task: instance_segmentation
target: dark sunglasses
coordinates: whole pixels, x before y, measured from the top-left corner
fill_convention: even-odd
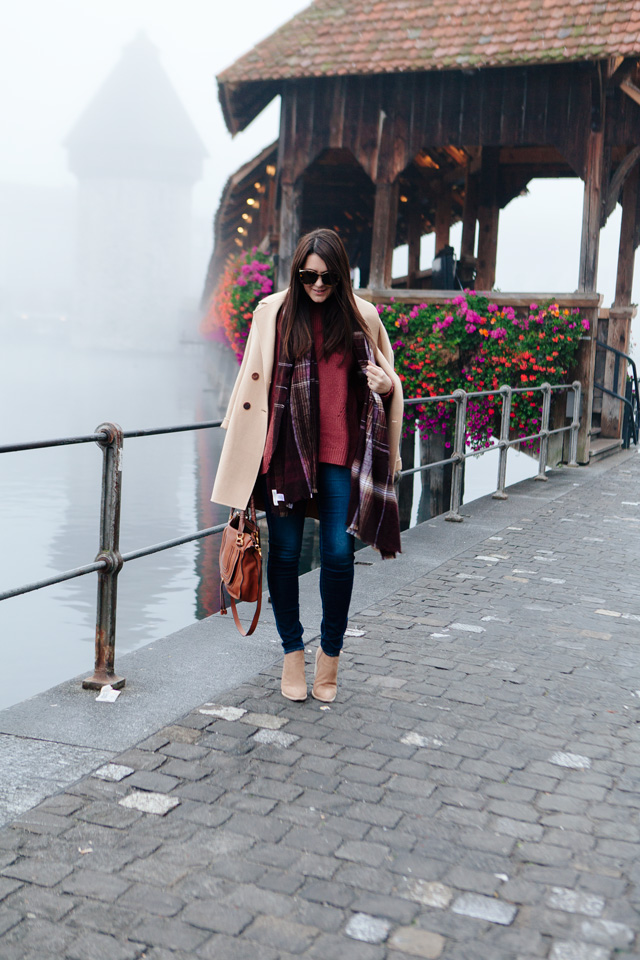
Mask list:
[[[320,277],[324,285],[331,286],[337,285],[340,279],[339,275],[331,271],[327,271],[321,274],[317,271],[306,269],[299,270],[299,279],[303,285],[314,285]]]

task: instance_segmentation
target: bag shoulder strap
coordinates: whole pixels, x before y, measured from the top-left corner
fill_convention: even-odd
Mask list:
[[[238,614],[234,598],[230,597],[231,606],[234,619],[237,628],[240,634],[244,637],[250,636],[255,630],[257,626],[261,610],[262,596],[262,591],[260,591],[255,612],[251,623],[247,631],[243,630]]]
[[[255,630],[257,626],[261,610],[262,600],[262,567],[260,567],[260,575],[259,592],[256,609],[251,623],[247,631],[243,630],[237,611],[236,603],[233,597],[229,595],[233,615],[236,626],[240,634],[244,637],[250,636]],[[220,615],[227,615],[227,610],[224,598],[224,585],[222,580],[220,586],[220,594],[221,604]]]

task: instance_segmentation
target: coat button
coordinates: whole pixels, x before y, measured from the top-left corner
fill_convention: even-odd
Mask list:
[[[259,378],[259,373],[255,372],[252,375],[252,379],[254,380],[258,380]]]
[[[250,402],[246,402],[242,405],[245,410],[249,410],[251,406]]]

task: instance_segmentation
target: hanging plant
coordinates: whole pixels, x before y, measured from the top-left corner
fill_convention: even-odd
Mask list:
[[[395,356],[395,365],[407,397],[451,395],[455,389],[461,388],[470,393],[497,389],[505,384],[515,388],[539,386],[546,381],[552,383],[566,382],[575,361],[581,336],[589,327],[589,320],[580,317],[578,308],[561,310],[555,302],[542,306],[533,303],[518,316],[513,307],[500,307],[471,292],[466,292],[441,305],[423,303],[411,307],[398,301],[377,308],[390,337]],[[472,398],[468,400],[467,443],[473,449],[486,448],[500,433],[501,399],[496,395],[484,398]],[[405,434],[418,428],[421,433],[450,435],[455,407],[451,400],[410,408],[405,415]],[[511,415],[512,436],[525,436],[539,432],[542,398],[536,391],[513,395]],[[532,447],[530,440],[523,446]]]
[[[253,313],[258,302],[274,290],[274,267],[273,258],[254,247],[251,251],[229,258],[222,275],[213,293],[209,307],[200,327],[202,336],[209,340],[226,342],[230,344],[240,362],[243,355],[251,324]]]

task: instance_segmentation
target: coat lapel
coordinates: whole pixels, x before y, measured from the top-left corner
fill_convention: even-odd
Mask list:
[[[286,295],[286,291],[281,291],[266,299],[255,313],[253,322],[256,326],[259,336],[264,380],[268,391],[272,379],[276,338],[276,323],[278,311]]]

